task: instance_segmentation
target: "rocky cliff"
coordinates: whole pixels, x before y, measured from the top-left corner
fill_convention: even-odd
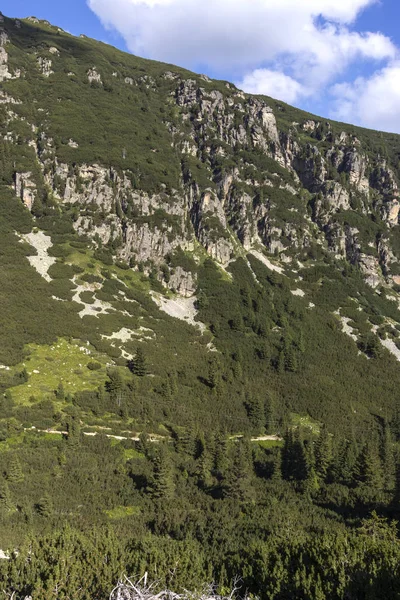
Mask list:
[[[168,258],[179,250],[195,255],[204,251],[225,268],[234,257],[261,248],[287,263],[318,247],[338,259],[343,258],[358,266],[371,286],[392,285],[398,275],[398,255],[391,242],[398,232],[399,218],[398,157],[388,136],[318,119],[270,99],[246,95],[230,84],[215,81],[156,63],[151,72],[143,76],[144,68],[116,61],[115,50],[105,48],[96,64],[90,63],[91,41],[79,39],[75,53],[69,49],[71,36],[39,20],[16,21],[2,17],[0,75],[5,84],[1,93],[3,141],[24,147],[25,165],[17,165],[12,174],[15,193],[34,215],[49,201],[74,215],[74,228],[132,267],[149,272],[155,269],[161,282],[187,294],[195,288],[195,274],[185,272],[183,268],[167,274]],[[118,161],[106,160],[102,152],[85,154],[82,145],[109,144],[108,135],[114,125],[99,118],[99,106],[114,95],[122,96],[126,113],[121,117],[134,120],[134,127],[144,129],[147,166],[163,162],[163,174],[175,173],[166,184],[154,174],[144,182],[140,163],[117,137]],[[75,123],[68,128],[68,117],[75,109],[79,126],[86,111],[93,133],[90,138]],[[73,88],[83,88],[92,110],[79,106],[79,96],[67,91]],[[130,102],[140,103],[141,121],[130,113]],[[29,87],[31,107],[27,110],[25,93]],[[53,104],[48,102],[50,85]],[[136,154],[144,151],[138,144]]]

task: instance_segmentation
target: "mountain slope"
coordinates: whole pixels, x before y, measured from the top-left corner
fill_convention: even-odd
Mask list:
[[[156,422],[178,413],[166,409],[164,390],[171,377],[177,378],[175,401],[181,410],[189,393],[189,419],[200,409],[197,399],[214,399],[208,376],[215,362],[221,381],[221,422],[236,432],[246,427],[246,396],[262,396],[266,377],[280,422],[288,412],[308,413],[318,421],[348,423],[349,413],[364,421],[370,411],[393,414],[399,370],[396,363],[399,316],[396,286],[398,267],[398,137],[327,122],[269,99],[247,96],[228,83],[214,82],[176,68],[130,56],[90,39],[74,37],[42,21],[2,19],[2,168],[4,228],[17,231],[20,239],[4,240],[4,279],[11,280],[14,289],[4,289],[2,361],[22,371],[26,344],[48,344],[65,335],[106,352],[122,366],[134,355],[139,342],[145,347],[154,382],[140,380],[139,389],[153,407]],[[167,318],[150,299],[151,286],[154,300],[171,314],[193,319],[195,292],[203,330]],[[22,400],[52,389],[29,381],[11,390],[11,396]],[[169,289],[193,300],[164,301],[156,295]],[[351,320],[358,346],[340,332],[344,320]],[[56,374],[71,394],[74,390],[74,372]],[[23,286],[22,307],[15,303],[18,288]],[[377,331],[392,354],[385,350],[372,332]],[[9,269],[17,271],[21,284],[11,277]],[[3,389],[15,382],[8,377],[3,380]],[[17,268],[15,248],[22,250]],[[16,319],[20,327],[8,334]],[[21,204],[10,196],[12,187]],[[207,419],[207,408],[199,419]]]
[[[244,588],[262,600],[294,598],[349,599],[397,596],[400,547],[396,526],[384,520],[399,516],[400,368],[400,309],[399,169],[400,137],[327,121],[268,98],[246,95],[227,82],[216,82],[176,67],[141,59],[84,37],[76,38],[35,17],[21,21],[0,16],[0,546],[9,560],[0,557],[0,577],[6,597],[104,599],[123,573],[144,574],[170,589],[200,589],[213,580],[223,595],[236,575],[242,576]]]

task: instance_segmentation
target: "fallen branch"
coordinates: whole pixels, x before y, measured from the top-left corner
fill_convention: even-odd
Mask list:
[[[156,583],[147,584],[147,572],[143,577],[136,582],[132,582],[127,576],[116,585],[109,596],[109,600],[233,600],[238,597],[240,578],[234,580],[231,593],[227,596],[221,596],[216,593],[215,587],[211,585],[204,587],[200,592],[192,592],[184,589],[182,593],[177,593],[170,590],[166,590],[156,591]],[[247,596],[240,600],[248,600]]]

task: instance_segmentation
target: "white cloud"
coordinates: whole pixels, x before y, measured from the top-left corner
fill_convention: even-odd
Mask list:
[[[237,82],[237,86],[249,93],[268,95],[272,97],[286,102],[292,104],[296,102],[298,98],[307,94],[307,90],[297,81],[281,72],[268,69],[257,69],[246,75],[241,82]]]
[[[336,105],[332,113],[332,117],[348,122],[352,122],[372,128],[400,133],[400,60],[395,60],[384,68],[376,72],[370,78],[358,78],[355,82],[336,84],[331,90],[336,99]]]
[[[264,93],[292,103],[313,95],[318,99],[341,77],[348,76],[348,70],[354,63],[369,62],[369,69],[380,69],[372,79],[335,89],[346,96],[336,105],[337,115],[350,115],[346,120],[355,118],[386,128],[387,114],[380,110],[377,93],[373,86],[386,97],[385,83],[397,72],[397,49],[388,37],[378,32],[358,32],[351,28],[360,12],[380,0],[87,0],[89,7],[98,15],[105,27],[115,29],[123,36],[130,51],[139,55],[217,74],[224,78],[233,77],[246,92]],[[368,100],[373,103],[375,112],[381,116],[374,119],[367,109]],[[369,93],[364,95],[364,85],[369,87]],[[393,66],[382,69],[385,63]],[[365,99],[365,106],[360,97],[360,93]],[[387,96],[382,105],[389,102]]]
[[[285,56],[290,67],[302,63],[317,70],[340,70],[339,60],[347,62],[358,55],[370,58],[381,59],[394,54],[394,48],[389,39],[380,34],[371,33],[364,36],[350,32],[345,25],[354,20],[361,9],[371,4],[372,0],[88,0],[88,5],[99,17],[106,27],[114,27],[123,35],[130,50],[138,54],[191,67],[201,63],[215,69],[230,69],[234,67],[240,70],[257,68],[263,62],[276,60],[280,56]],[[316,21],[318,17],[330,20],[330,24],[318,25]]]

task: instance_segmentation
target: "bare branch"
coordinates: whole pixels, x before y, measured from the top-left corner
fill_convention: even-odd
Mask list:
[[[200,592],[194,592],[184,589],[181,593],[177,593],[170,590],[161,590],[156,593],[154,589],[158,587],[157,582],[149,583],[147,571],[137,582],[133,583],[129,577],[125,576],[123,581],[119,581],[110,594],[109,600],[248,600],[247,594],[243,598],[239,598],[238,593],[240,589],[242,581],[239,577],[235,578],[232,584],[232,590],[228,596],[221,596],[217,594],[215,586],[211,585],[205,586]]]

